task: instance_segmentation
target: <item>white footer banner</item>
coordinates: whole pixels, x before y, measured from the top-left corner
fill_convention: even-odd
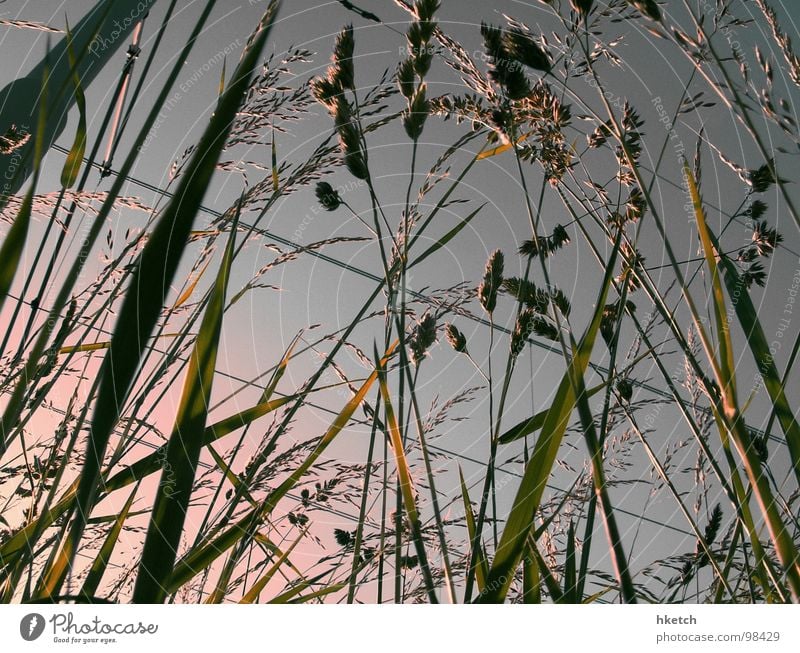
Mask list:
[[[454,651],[460,652],[511,650],[526,651],[711,651],[767,653],[800,650],[800,605],[725,606],[710,605],[620,606],[555,606],[551,605],[459,606],[318,605],[314,606],[225,605],[217,606],[58,605],[0,605],[0,648],[3,652],[74,651],[151,652],[166,650],[232,653],[236,651],[309,651],[325,653]]]

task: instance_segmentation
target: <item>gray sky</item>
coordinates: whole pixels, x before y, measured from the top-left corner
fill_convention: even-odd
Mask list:
[[[274,364],[297,330],[320,323],[319,334],[347,324],[375,283],[325,261],[306,257],[264,280],[282,290],[255,290],[232,311],[225,327],[225,355],[219,367],[241,378],[252,378]],[[479,163],[457,195],[471,202],[451,206],[432,235],[441,236],[478,203],[488,203],[468,229],[432,263],[415,270],[410,282],[413,290],[446,288],[462,281],[478,284],[488,253],[499,248],[506,254],[508,275],[521,273],[523,261],[514,253],[522,240],[531,237],[512,158],[508,153]],[[198,138],[215,103],[224,55],[230,72],[265,2],[219,2],[208,28],[187,62],[172,97],[134,168],[132,178],[162,188],[167,184],[170,164]],[[356,4],[379,15],[386,24],[378,26],[344,10],[338,2],[286,1],[266,53],[282,53],[292,46],[314,51],[313,61],[296,66],[292,85],[325,70],[336,33],[345,22],[355,24],[357,83],[364,92],[376,83],[385,69],[394,70],[404,44],[403,36],[407,15],[392,2],[364,0]],[[621,41],[614,51],[623,61],[618,69],[600,65],[615,100],[629,99],[645,121],[645,166],[655,161],[667,136],[653,98],[662,97],[669,113],[689,74],[687,62],[642,29],[644,22],[619,24]],[[342,210],[333,213],[319,212],[311,187],[282,200],[260,226],[300,246],[332,236],[368,236],[364,228]],[[479,25],[482,20],[500,25],[506,13],[549,35],[556,25],[539,2],[444,1],[438,22],[471,52],[480,52]],[[658,189],[678,259],[692,259],[699,255],[680,192],[667,183],[680,184],[679,146],[693,157],[698,119],[689,118],[665,149],[665,182]],[[559,357],[532,346],[520,360],[509,402],[508,427],[547,405],[563,368]],[[395,224],[402,208],[411,149],[397,122],[370,137],[370,152],[382,201]],[[600,277],[591,254],[572,227],[572,248],[551,260],[551,275],[573,304],[573,325],[581,332],[591,310]],[[440,340],[425,365],[421,388],[426,406],[438,395],[440,404],[459,390],[483,384],[479,375]],[[169,27],[166,42],[118,152],[125,154],[132,135],[157,95],[171,65],[201,9],[202,2],[186,2]],[[480,398],[455,410],[469,420],[447,424],[435,444],[483,461],[487,449],[485,392]],[[768,288],[754,291],[768,338],[779,331],[782,308],[800,260],[782,249],[770,260]],[[27,73],[45,50],[45,33],[0,25],[0,47],[6,55],[0,74],[0,84]],[[322,109],[312,105],[310,114],[277,136],[278,160],[300,161],[331,133],[331,120]],[[753,148],[739,138],[741,128],[719,104],[700,113],[707,138],[722,148],[726,156],[750,169],[761,165]],[[23,19],[63,27],[65,12],[72,25],[95,3],[84,0],[45,3],[8,1],[0,4],[0,19]],[[707,205],[731,210],[745,197],[719,158],[703,150],[703,190]],[[125,59],[123,47],[86,91],[91,144]],[[637,514],[646,504],[648,516],[686,527],[667,496],[649,499],[647,490],[633,483],[616,490],[618,505]],[[421,143],[417,170],[425,171],[465,128],[430,117]],[[692,547],[676,533],[649,527],[635,544],[642,566],[659,556]],[[338,260],[379,276],[380,267],[374,242],[337,245],[324,251]],[[673,410],[666,407],[656,415],[654,443],[662,453],[690,435]],[[232,285],[242,284],[273,256],[266,239],[252,240],[238,261]],[[243,189],[241,175],[220,175],[203,201],[207,207],[222,212]],[[671,278],[658,236],[651,226],[643,232],[642,249],[654,276],[666,284]],[[800,253],[799,233],[782,210],[773,189],[766,197],[769,221],[783,233],[786,248]],[[369,210],[368,196],[342,168],[326,178],[333,184],[347,187],[346,200],[358,211]],[[463,90],[453,73],[438,62],[429,75],[430,96]],[[463,317],[455,321],[470,339],[470,348],[484,365],[487,329]],[[363,462],[366,440],[357,428],[333,453],[347,460]],[[752,54],[752,43],[765,40],[760,25],[731,32],[728,44]],[[553,192],[547,193],[543,213],[546,229],[570,220]],[[146,23],[138,73],[168,1],[159,0]],[[380,317],[357,331],[356,344],[370,356],[373,341],[383,339]],[[317,435],[330,416],[308,412],[299,423],[298,440]],[[41,186],[46,191],[55,191],[64,155],[51,151]],[[124,211],[111,225],[121,244],[125,229],[144,225],[145,213]],[[233,152],[238,158],[268,164],[270,133],[263,133],[263,144]],[[798,3],[776,1],[788,32],[797,40]],[[650,480],[640,452],[635,452],[633,470],[616,470],[620,478]],[[596,93],[583,79],[573,79],[572,90],[599,109]],[[312,367],[308,360],[287,373],[286,387],[302,383]],[[584,443],[574,435],[564,459],[581,466]],[[650,362],[638,367],[634,378],[663,386]],[[441,458],[445,492],[452,495],[456,465]],[[124,191],[152,205],[156,198],[143,186],[131,182]],[[749,232],[735,224],[727,234],[732,247],[743,246]],[[249,391],[219,410],[226,414],[243,408],[255,394]],[[507,297],[497,318],[501,325],[513,327],[512,304]],[[470,484],[481,481],[480,467],[461,460]],[[504,507],[509,505],[518,482],[514,478],[499,494]],[[742,361],[742,386],[749,387],[754,371],[748,359]],[[77,118],[73,115],[59,143],[69,148]],[[359,368],[356,357],[345,352],[341,365],[354,375]],[[239,384],[221,376],[217,393],[222,398]],[[496,339],[496,368],[504,362],[506,339]],[[800,320],[793,319],[783,340],[786,346],[800,330]],[[779,168],[791,178],[795,159],[779,157]],[[676,466],[692,466],[693,448],[685,448]],[[573,105],[573,127],[585,131],[581,109]],[[708,216],[717,231],[725,220],[712,207]],[[754,398],[754,415],[763,415],[763,392]],[[556,477],[563,488],[575,475],[564,469]],[[540,173],[535,165],[525,171],[538,189]],[[663,9],[679,13],[682,2],[667,0]],[[800,396],[800,379],[789,385],[791,399]],[[470,154],[466,152],[453,159],[456,173]],[[519,447],[501,452],[501,460],[519,453]],[[324,404],[335,407],[342,397],[331,396]],[[636,522],[622,517],[623,530]],[[702,297],[702,279],[694,289]],[[666,357],[679,368],[681,359]],[[259,172],[249,169],[251,183]]]

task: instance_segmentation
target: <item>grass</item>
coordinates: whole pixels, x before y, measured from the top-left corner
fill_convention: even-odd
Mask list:
[[[304,73],[315,57],[305,49],[276,50],[280,2],[270,2],[233,71],[220,74],[219,96],[195,145],[169,163],[169,186],[151,208],[122,194],[142,158],[189,55],[203,41],[216,4],[211,0],[179,46],[162,39],[176,3],[169,3],[120,125],[142,124],[117,142],[118,171],[96,159],[117,105],[114,97],[96,135],[87,93],[74,73],[62,90],[41,85],[40,94],[73,94],[78,121],[55,192],[43,188],[42,162],[53,117],[40,110],[32,134],[5,133],[3,153],[26,152],[33,173],[21,195],[1,198],[5,226],[0,247],[0,394],[0,596],[4,602],[556,602],[797,602],[800,598],[800,445],[794,369],[800,338],[790,316],[778,325],[762,307],[783,301],[800,283],[780,276],[793,265],[799,227],[789,153],[800,141],[792,107],[800,81],[796,57],[778,13],[764,0],[746,10],[727,0],[700,14],[692,4],[612,1],[545,4],[532,16],[469,28],[481,58],[452,33],[436,0],[399,1],[406,26],[345,4],[327,68]],[[260,332],[254,358],[258,371],[238,372],[225,342],[237,338],[247,301],[278,307],[284,269],[310,274],[319,258],[367,281],[347,286],[349,314],[292,333]],[[690,71],[674,95],[635,106],[636,88],[619,87],[619,43],[622,38],[662,50]],[[302,245],[276,235],[271,222],[299,200],[348,230]],[[360,33],[349,20],[402,43],[405,53],[383,74],[364,62]],[[135,103],[163,48],[179,51],[148,110]],[[145,228],[120,235],[110,229],[114,210],[148,207]],[[319,123],[322,112],[326,128],[303,152],[286,150],[286,133]],[[508,214],[518,256],[491,223],[496,206]],[[343,262],[336,252],[356,244],[373,261],[368,270]],[[224,181],[237,197],[209,214],[209,189]],[[714,123],[722,111],[736,124],[746,158]],[[474,275],[441,287],[454,252]],[[465,257],[476,233],[489,255],[484,270]],[[68,26],[64,33],[73,73],[88,53],[73,50]],[[512,194],[493,183],[492,169],[514,181]],[[89,193],[86,186],[97,171],[106,190]],[[643,68],[647,83],[661,89],[658,70]],[[79,252],[66,244],[83,223]],[[384,171],[399,161],[402,172],[388,182]],[[43,30],[40,24],[14,20],[16,28]],[[558,39],[527,26],[542,22]]]

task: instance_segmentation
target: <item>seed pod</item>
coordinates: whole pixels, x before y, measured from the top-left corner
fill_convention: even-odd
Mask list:
[[[415,93],[411,101],[407,110],[403,112],[403,125],[408,136],[413,140],[417,140],[421,135],[430,109],[428,100],[426,98],[426,89],[425,84],[421,84]]]
[[[445,333],[449,344],[457,353],[467,353],[467,341],[465,335],[457,329],[454,325],[447,323],[445,326]]]
[[[764,193],[775,181],[775,176],[772,169],[773,161],[770,161],[757,169],[748,171],[747,176],[747,181],[751,185],[753,193]]]
[[[317,77],[312,80],[311,85],[311,91],[316,100],[326,107],[329,112],[334,113],[342,93],[342,89],[339,85],[337,81],[327,77]]]
[[[351,119],[351,112],[349,104],[342,98],[337,103],[334,118],[346,167],[357,179],[367,179],[368,173],[358,132]]]
[[[415,77],[414,62],[411,58],[407,58],[399,64],[397,74],[398,85],[401,93],[405,98],[409,99],[413,97],[415,89]]]
[[[527,340],[534,328],[534,320],[535,316],[533,310],[529,309],[525,309],[519,313],[511,338],[510,345],[510,350],[512,358],[516,358],[523,350]]]
[[[627,379],[622,379],[617,383],[616,388],[620,395],[622,399],[626,402],[630,402],[631,398],[632,398],[633,388],[632,384]]]
[[[327,182],[318,182],[315,191],[317,199],[324,208],[329,211],[334,211],[341,205],[342,201],[337,191]]]
[[[628,0],[628,3],[637,8],[642,14],[655,21],[661,21],[661,16],[660,9],[655,0]]]
[[[333,53],[334,68],[336,73],[336,78],[343,88],[354,90],[355,86],[353,58],[354,48],[353,28],[352,25],[348,25],[341,31],[337,37]]]
[[[571,6],[580,16],[585,17],[589,13],[591,9],[593,4],[593,0],[570,0]]]
[[[500,250],[495,250],[490,256],[487,262],[484,273],[483,279],[478,289],[478,296],[481,305],[486,312],[491,315],[494,311],[496,306],[497,294],[502,284],[503,280],[504,257]]]
[[[413,61],[414,69],[416,73],[420,78],[424,78],[427,73],[429,72],[433,57],[432,53],[429,49],[425,49],[418,52]]]
[[[439,0],[417,0],[414,4],[414,15],[421,21],[430,21],[440,6]]]
[[[434,315],[430,313],[426,313],[415,326],[410,339],[409,346],[413,363],[418,366],[425,357],[429,348],[433,345],[436,339],[436,321]]]
[[[503,37],[503,44],[506,51],[513,60],[533,69],[545,72],[549,72],[551,68],[550,60],[543,48],[536,43],[531,36],[517,29],[512,29],[504,32]]]

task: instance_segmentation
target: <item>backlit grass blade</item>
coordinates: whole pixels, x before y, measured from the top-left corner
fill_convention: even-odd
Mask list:
[[[482,204],[466,217],[459,221],[459,223],[416,258],[406,268],[410,269],[420,263],[434,253],[444,247],[463,230],[480,211],[486,204]]]
[[[545,409],[535,414],[534,416],[519,423],[501,435],[499,439],[500,444],[507,444],[523,438],[528,435],[532,435],[542,428],[548,413],[550,409]],[[608,383],[603,383],[587,390],[587,397],[591,397],[603,389]]]
[[[748,344],[764,381],[764,385],[772,403],[777,417],[785,436],[795,477],[800,485],[800,428],[787,399],[783,385],[757,312],[748,291],[739,275],[735,265],[726,255],[719,258],[719,266],[722,270],[722,276],[738,320],[745,334]],[[716,251],[720,251],[715,237],[709,230],[709,237]]]
[[[714,281],[713,302],[718,331],[720,359],[714,367],[720,389],[721,409],[715,409],[715,418],[720,425],[721,437],[726,438],[725,430],[729,432],[737,448],[777,553],[795,600],[800,600],[800,554],[787,526],[783,521],[768,480],[761,467],[761,461],[752,440],[752,436],[739,409],[736,390],[731,338],[727,322],[727,311],[716,262],[718,256],[706,220],[701,197],[691,170],[685,163],[684,168],[706,262]]]
[[[78,109],[78,124],[76,130],[75,139],[63,166],[61,177],[61,183],[64,188],[71,188],[76,182],[86,149],[87,139],[86,104],[83,88],[77,69],[77,63],[73,47],[73,39],[71,31],[67,23],[67,33],[66,37],[68,58],[72,71],[72,79],[75,90],[75,103]]]
[[[288,559],[291,553],[306,535],[307,529],[303,529],[299,535],[286,551],[284,551],[271,567],[254,583],[245,595],[240,601],[240,603],[255,603],[258,597],[280,568]]]
[[[404,509],[409,521],[411,532],[429,599],[433,603],[438,603],[423,538],[412,478],[405,454],[400,428],[396,418],[388,387],[385,368],[379,365],[379,385],[384,404],[385,419],[393,455],[395,460],[399,484],[402,496]]]
[[[76,353],[84,353],[104,350],[110,348],[111,344],[111,341],[103,341],[101,342],[89,343],[59,347],[58,354],[60,355]],[[174,338],[181,337],[183,334],[178,333],[160,334],[157,339]]]
[[[507,444],[533,434],[541,429],[545,418],[549,409],[545,409],[537,413],[532,417],[520,422],[501,435],[499,439],[500,444]],[[609,386],[609,384],[615,380],[613,376],[595,386],[586,390],[586,395],[588,399]],[[639,362],[652,355],[651,351],[647,350],[634,358],[626,367],[628,370],[634,368]],[[615,376],[618,377],[625,375],[618,372]]]
[[[128,518],[132,504],[139,488],[137,483],[116,518],[112,527],[107,536],[84,581],[80,594],[88,598],[94,596],[97,592],[125,523]]]
[[[564,595],[555,576],[548,566],[547,562],[543,557],[538,549],[535,540],[528,538],[526,547],[527,551],[526,555],[532,558],[535,563],[544,582],[550,596],[554,603],[560,604],[565,602]]]
[[[155,603],[163,601],[166,595],[163,589],[164,582],[171,574],[186,519],[203,442],[203,437],[210,403],[223,320],[227,288],[234,254],[235,238],[239,216],[238,211],[232,223],[227,246],[189,362],[183,392],[173,430],[167,445],[161,481],[156,495],[133,596],[135,602]]]
[[[727,316],[725,309],[725,303],[719,271],[716,260],[717,255],[710,239],[710,232],[706,222],[698,187],[688,163],[684,160],[684,172],[688,182],[704,256],[706,264],[711,275],[712,305],[715,320],[719,357],[719,368],[721,388],[724,395],[736,396],[735,373],[735,362],[733,356],[733,348]],[[728,413],[729,419],[732,414]]]
[[[119,418],[149,338],[158,319],[169,288],[187,244],[189,234],[238,110],[244,98],[264,44],[271,29],[278,3],[274,0],[269,6],[258,28],[246,47],[232,82],[223,96],[177,186],[174,196],[160,217],[138,260],[120,310],[110,349],[104,360],[88,446],[77,497],[77,512],[62,552],[45,585],[46,594],[57,593],[72,563],[97,493],[100,469],[112,431]]]
[[[341,590],[347,586],[347,582],[336,583],[312,592],[308,594],[298,597],[300,593],[312,586],[324,577],[327,574],[322,574],[307,581],[302,581],[290,589],[267,602],[271,604],[305,603],[309,601],[318,599]]]
[[[176,301],[173,307],[174,310],[182,306],[190,299],[203,275],[208,268],[211,261],[211,259],[209,259],[196,275],[195,275],[186,288]]]
[[[282,499],[292,490],[349,422],[357,408],[362,404],[367,394],[377,379],[378,371],[374,370],[333,421],[312,452],[280,485],[271,492],[257,508],[250,510],[234,524],[211,539],[205,540],[185,554],[178,562],[166,589],[170,593],[188,581],[203,569],[207,567],[248,533],[252,532],[261,521],[272,512],[278,503]],[[387,350],[380,364],[385,366],[397,346],[396,340]]]
[[[607,263],[604,276],[595,306],[593,317],[559,385],[553,402],[544,421],[541,433],[535,444],[506,522],[490,571],[485,592],[478,595],[477,602],[491,603],[503,601],[519,564],[548,480],[576,402],[573,386],[573,377],[584,376],[594,346],[614,273],[622,232],[617,235],[611,254]]]
[[[6,235],[0,248],[0,311],[2,311],[6,299],[11,289],[27,239],[33,204],[33,200],[38,182],[43,151],[43,140],[47,119],[46,112],[48,87],[47,86],[48,70],[46,66],[40,96],[41,100],[37,123],[33,156],[34,173],[31,185],[9,230]],[[0,456],[5,450],[6,434],[0,430]]]
[[[469,496],[468,489],[460,465],[459,466],[459,476],[466,523],[468,532],[469,542],[474,541],[476,527],[474,514]],[[478,546],[476,566],[476,580],[479,593],[483,592],[488,574],[488,565],[484,549],[482,542],[478,542]]]

